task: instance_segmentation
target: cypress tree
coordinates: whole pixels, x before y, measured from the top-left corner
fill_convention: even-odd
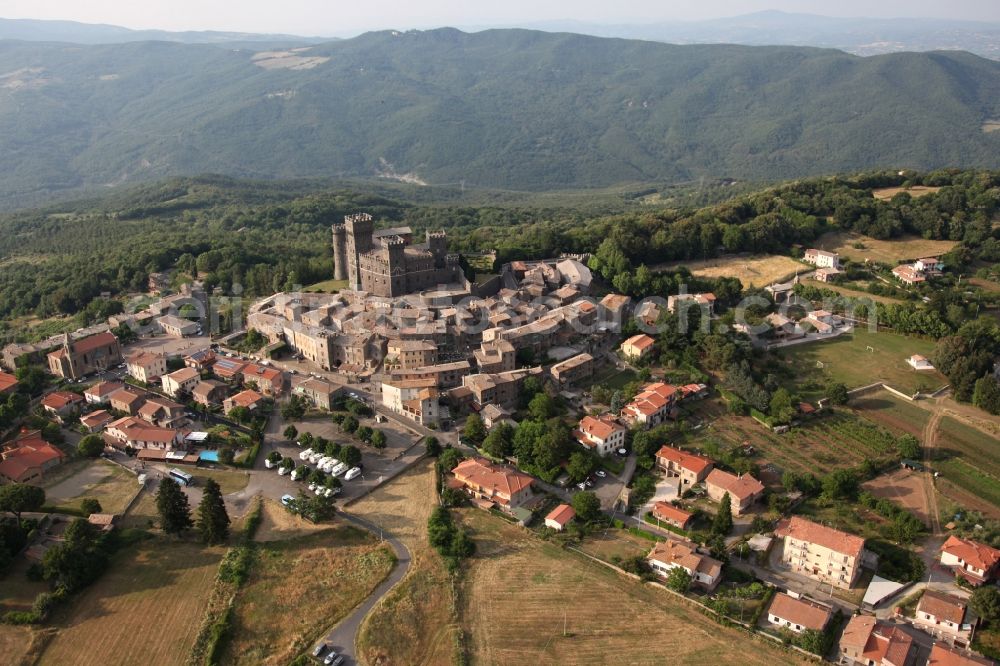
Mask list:
[[[192,526],[191,512],[187,497],[181,490],[177,482],[166,476],[160,482],[156,497],[156,504],[160,519],[162,529],[168,534],[179,535]]]
[[[228,538],[230,521],[224,503],[219,484],[213,478],[206,481],[205,490],[197,511],[197,527],[204,542],[208,544],[216,544],[224,542]]]
[[[732,530],[733,522],[730,493],[726,492],[721,499],[719,509],[713,522],[712,533],[724,536],[728,534]]]

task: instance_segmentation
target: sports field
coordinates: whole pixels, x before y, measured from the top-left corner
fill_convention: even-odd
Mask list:
[[[640,584],[578,554],[574,554],[479,509],[461,509],[461,521],[473,530],[478,551],[464,577],[462,607],[470,661],[477,664],[521,664],[529,654],[533,664],[681,664],[696,666],[733,663],[778,665],[802,663],[791,654],[716,623],[664,591]]]
[[[889,240],[879,240],[852,232],[837,231],[824,234],[815,241],[814,247],[840,254],[841,258],[859,262],[867,260],[893,265],[905,260],[913,260],[926,257],[936,257],[948,252],[957,245],[956,241],[929,240],[914,236],[907,236]]]
[[[788,366],[795,378],[794,387],[803,397],[812,398],[822,397],[825,385],[831,381],[844,383],[849,389],[869,385],[876,382],[883,382],[907,394],[913,394],[920,390],[930,392],[946,384],[948,379],[936,371],[916,371],[907,364],[906,359],[915,353],[929,358],[934,348],[934,341],[903,336],[887,332],[869,332],[865,327],[856,327],[853,332],[832,339],[801,344],[777,349],[773,353]]]
[[[656,271],[665,271],[682,266],[688,268],[692,275],[705,278],[734,277],[739,278],[744,288],[755,286],[761,287],[793,277],[796,272],[803,273],[807,271],[808,267],[789,257],[780,255],[760,255],[751,257],[735,256],[704,260],[694,260],[657,265],[650,268]]]
[[[206,548],[199,544],[153,539],[118,554],[107,571],[99,580],[71,602],[69,613],[58,624],[58,633],[42,654],[39,664],[94,666],[131,663],[149,665],[184,664],[201,623],[223,548]]]

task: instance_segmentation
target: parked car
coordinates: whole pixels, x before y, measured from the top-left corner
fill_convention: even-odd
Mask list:
[[[603,470],[598,469],[600,470],[596,470],[595,474],[600,478],[604,478],[607,477],[607,473]]]
[[[349,481],[354,479],[361,475],[361,467],[354,467],[345,474],[344,479]]]
[[[625,448],[621,448],[617,450],[617,455],[621,457],[627,457],[628,453],[628,452]]]
[[[286,507],[293,503],[296,497],[290,494],[286,494],[281,497],[281,503]]]
[[[343,661],[335,651],[331,650],[327,655],[323,663],[328,666],[332,666],[335,660],[339,658]]]
[[[582,491],[586,489],[587,486],[585,482],[581,482],[576,484],[577,488]]]
[[[326,643],[320,643],[315,646],[312,652],[312,657],[318,657],[322,655],[326,651],[327,647]]]
[[[584,481],[585,486],[589,488],[589,487],[593,487],[594,483],[592,479],[588,478]]]

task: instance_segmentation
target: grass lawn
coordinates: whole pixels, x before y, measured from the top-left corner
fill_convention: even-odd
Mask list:
[[[631,369],[620,370],[610,365],[593,376],[589,383],[591,385],[597,385],[605,387],[611,390],[619,390],[624,388],[627,384],[636,380],[637,374]]]
[[[866,395],[851,401],[850,406],[858,414],[900,434],[908,434],[918,437],[922,436],[923,430],[930,418],[930,413],[916,404],[903,400],[886,391],[879,392]]]
[[[195,479],[195,487],[204,487],[205,482],[210,478],[214,479],[220,486],[222,494],[225,495],[242,490],[248,485],[249,479],[249,472],[233,470],[213,470],[196,468],[191,471]]]
[[[127,663],[151,665],[184,664],[199,628],[219,562],[224,551],[222,547],[208,548],[196,543],[154,539],[119,553],[105,574],[71,603],[56,619],[58,633],[42,654],[39,664],[69,664],[102,666]]]
[[[351,511],[387,529],[404,542],[412,555],[411,565],[406,577],[382,601],[366,619],[357,640],[359,655],[368,664],[457,664],[457,647],[460,643],[460,631],[455,608],[452,579],[439,555],[428,544],[426,525],[433,506],[434,490],[433,464],[428,461],[385,485],[351,507]]]
[[[79,509],[83,498],[93,498],[99,501],[104,513],[121,513],[138,489],[136,476],[117,465],[101,459],[87,461],[71,476],[56,483],[46,480],[47,494],[59,493],[46,504],[58,509]]]
[[[828,340],[796,345],[776,350],[774,354],[791,369],[795,377],[795,388],[803,397],[812,398],[822,397],[824,386],[830,381],[842,382],[851,389],[881,381],[910,395],[920,390],[933,390],[947,383],[946,377],[935,371],[916,371],[907,364],[906,359],[913,354],[931,355],[936,341],[907,337],[885,332],[873,333],[859,326],[851,333]],[[817,362],[822,363],[823,367],[818,367]],[[875,352],[868,351],[870,346]]]
[[[696,260],[657,265],[650,268],[658,271],[667,270],[681,266],[687,267],[693,276],[706,278],[737,277],[745,288],[752,286],[763,287],[792,277],[797,272],[806,272],[808,267],[789,257],[781,255],[760,255],[751,257],[734,256],[703,260]]]
[[[234,612],[231,638],[221,664],[286,664],[308,648],[320,634],[345,616],[387,576],[394,564],[391,549],[363,530],[345,525],[310,535],[287,540],[261,543],[249,582],[238,592]]]
[[[729,663],[774,665],[800,663],[799,659],[775,647],[719,625],[666,592],[632,580],[586,558],[538,538],[523,529],[476,509],[460,509],[460,520],[472,530],[478,548],[463,579],[461,608],[468,638],[469,662],[485,664],[521,663],[528,654],[533,664],[655,664],[715,665]]]
[[[653,541],[636,536],[623,529],[612,528],[607,530],[601,530],[588,537],[578,546],[580,550],[610,563],[614,557],[625,559],[636,555],[643,556],[647,555],[653,546]]]
[[[919,258],[939,256],[948,252],[958,243],[954,241],[929,240],[914,236],[908,236],[890,240],[878,240],[851,232],[836,231],[823,234],[816,242],[815,247],[838,253],[842,258],[862,262],[866,259],[890,265],[894,265],[903,260],[914,260]],[[861,243],[864,248],[855,248],[854,243]]]
[[[953,418],[947,416],[942,418],[939,427],[934,466],[947,480],[1000,510],[1000,442],[995,438],[975,428],[966,425]]]
[[[148,481],[146,486],[139,498],[130,508],[121,521],[122,527],[133,527],[147,529],[151,527],[153,522],[158,521],[158,515],[155,502],[155,496],[157,488],[156,483]]]
[[[336,293],[348,287],[348,280],[335,280],[331,279],[303,287],[301,291],[306,292]]]
[[[30,565],[30,561],[22,555],[17,557],[12,563],[4,577],[0,578],[0,614],[13,610],[30,610],[36,596],[42,592],[51,591],[48,583],[41,581],[32,581],[27,578],[27,571]],[[0,654],[4,654],[1,649]]]

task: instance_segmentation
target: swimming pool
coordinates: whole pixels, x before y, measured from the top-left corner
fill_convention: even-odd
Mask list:
[[[208,450],[202,451],[199,455],[199,460],[204,461],[215,462],[219,461],[218,451],[214,450]]]

